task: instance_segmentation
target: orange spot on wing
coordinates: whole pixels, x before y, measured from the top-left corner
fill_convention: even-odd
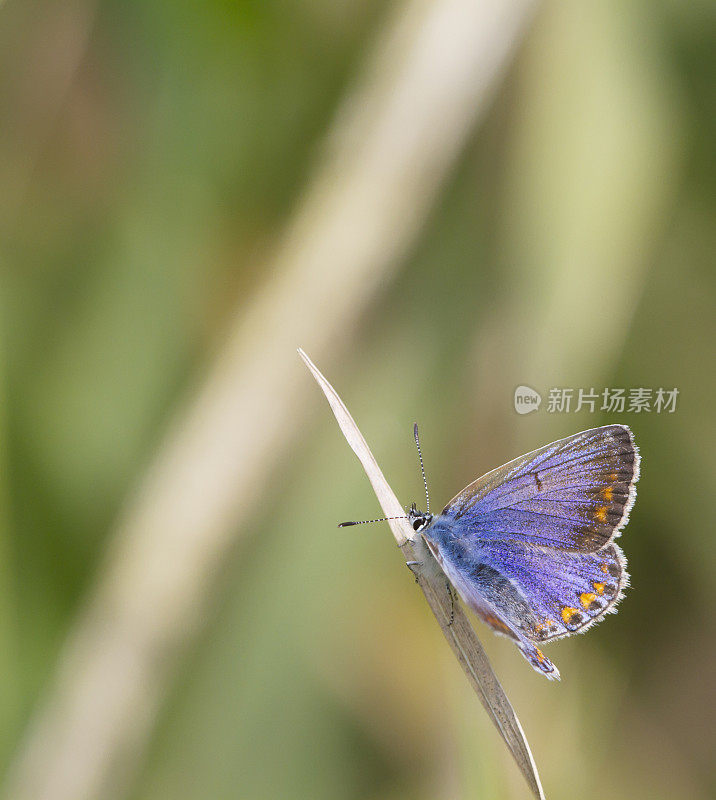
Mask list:
[[[508,626],[500,619],[494,615],[490,614],[483,614],[483,619],[486,623],[495,629],[507,633],[511,632]]]
[[[537,658],[539,662],[540,663],[544,663],[545,659],[544,655],[539,648],[535,648]]]
[[[580,595],[580,601],[583,607],[586,608],[596,599],[596,595],[593,593],[589,593],[585,592]]]
[[[610,485],[602,490],[602,496],[606,502],[612,502],[613,489]]]
[[[608,565],[605,563],[601,563],[600,566],[601,570],[604,574],[608,574]]]
[[[598,595],[602,595],[604,591],[605,585],[605,583],[593,582],[593,586]]]
[[[617,473],[614,472],[607,476],[607,480],[611,483],[616,482],[617,478]]]
[[[562,607],[561,614],[562,618],[565,624],[569,623],[573,615],[578,613],[576,608],[569,607]]]
[[[605,523],[607,518],[607,510],[606,506],[601,506],[597,508],[595,513],[595,517],[599,522]]]

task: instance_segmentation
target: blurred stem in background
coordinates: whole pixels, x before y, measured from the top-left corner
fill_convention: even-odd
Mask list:
[[[25,113],[4,121],[14,145],[12,157],[2,165],[9,172],[3,177],[14,190],[0,198],[0,230],[8,231],[17,221],[16,216],[26,197],[26,191],[43,152],[51,138],[56,121],[62,110],[71,86],[84,56],[91,33],[97,7],[95,0],[71,0],[42,9],[47,13],[37,16],[33,39],[36,48],[29,53],[25,67],[19,78],[16,90],[23,97]],[[0,0],[1,9],[5,0]]]
[[[10,494],[8,484],[9,471],[6,422],[6,409],[5,340],[3,334],[4,329],[5,311],[3,299],[0,297],[0,641],[4,642],[0,650],[0,674],[3,678],[0,682],[0,717],[5,722],[0,728],[0,747],[8,748],[13,738],[17,735],[16,726],[19,716],[21,693],[19,683],[21,674],[17,630],[18,619],[17,610],[16,573],[10,541]]]
[[[361,315],[410,247],[444,180],[506,67],[532,10],[532,1],[474,3],[469,0],[413,1],[400,6],[367,65],[362,82],[340,107],[323,158],[266,272],[271,276],[246,313],[237,313],[238,320],[195,400],[179,418],[119,523],[105,563],[69,637],[56,674],[32,722],[6,788],[15,800],[83,800],[127,789],[127,781],[113,782],[114,775],[132,773],[144,752],[157,710],[171,679],[177,656],[204,620],[209,589],[227,551],[258,502],[266,481],[295,430],[307,387],[294,348],[301,343],[325,363],[335,359]]]

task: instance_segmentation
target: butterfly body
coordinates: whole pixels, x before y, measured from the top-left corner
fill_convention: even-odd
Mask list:
[[[584,631],[615,609],[628,582],[625,556],[613,540],[625,525],[635,498],[635,486],[639,473],[639,456],[630,430],[626,426],[615,425],[583,431],[527,454],[475,480],[447,504],[440,515],[421,514],[413,505],[407,516],[414,530],[423,537],[442,570],[468,606],[494,630],[513,639],[532,666],[548,678],[559,678],[559,671],[541,651],[537,644]]]

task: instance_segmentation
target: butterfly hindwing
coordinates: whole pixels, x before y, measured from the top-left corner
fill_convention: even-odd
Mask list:
[[[611,544],[594,553],[577,553],[566,551],[546,552],[527,547],[517,554],[514,546],[488,546],[480,555],[482,562],[489,564],[529,600],[530,615],[513,620],[525,637],[535,642],[543,642],[584,631],[615,608],[628,584],[625,559],[618,545]]]
[[[559,672],[556,667],[541,651],[535,642],[544,640],[535,634],[542,628],[542,618],[513,579],[492,564],[486,554],[480,555],[460,552],[460,545],[453,547],[441,537],[441,527],[439,522],[436,529],[426,534],[428,544],[443,570],[466,604],[481,617],[483,621],[497,633],[507,636],[515,641],[523,654],[535,669],[551,679],[559,679]],[[429,538],[430,534],[437,534],[434,541]]]

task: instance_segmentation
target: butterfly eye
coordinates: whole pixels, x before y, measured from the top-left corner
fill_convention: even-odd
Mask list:
[[[426,521],[422,518],[418,518],[420,519],[416,519],[413,523],[413,527],[416,532],[420,530],[424,525]]]

